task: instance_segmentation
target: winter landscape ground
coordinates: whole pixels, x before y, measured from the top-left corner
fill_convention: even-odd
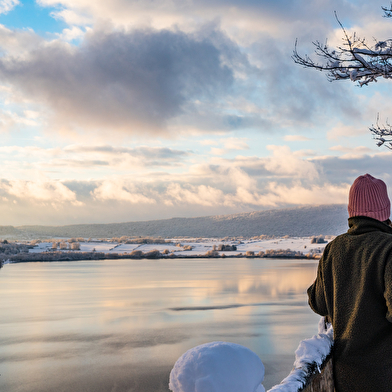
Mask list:
[[[44,261],[113,258],[151,258],[174,257],[282,257],[315,258],[319,257],[328,241],[338,234],[347,230],[347,213],[343,205],[328,205],[322,206],[263,211],[240,214],[193,218],[175,218],[166,220],[90,225],[54,226],[0,226],[0,237],[3,241],[11,243],[1,245],[2,261]],[[17,248],[11,242],[19,244]]]
[[[212,256],[214,251],[219,255],[231,256],[248,255],[253,253],[257,256],[261,251],[265,254],[290,251],[306,255],[317,254],[321,252],[327,243],[334,236],[316,237],[312,236],[308,237],[278,237],[268,238],[264,236],[249,239],[211,238],[190,238],[178,237],[165,239],[163,243],[137,244],[139,243],[122,243],[118,241],[105,241],[99,242],[95,241],[85,242],[80,242],[80,249],[72,252],[99,252],[111,255],[131,254],[136,251],[140,251],[146,254],[155,250],[159,251],[163,255],[173,255],[179,257],[193,257],[209,255]],[[34,247],[28,251],[31,253],[39,253],[52,251],[52,241],[45,242],[34,243]],[[221,245],[232,246],[232,250],[220,250]],[[323,237],[326,242],[322,243],[315,242]],[[72,246],[72,242],[70,243],[66,242],[68,247]]]

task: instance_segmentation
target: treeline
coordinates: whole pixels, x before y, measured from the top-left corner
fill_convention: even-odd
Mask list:
[[[48,252],[32,253],[26,253],[13,255],[8,258],[9,261],[15,263],[19,262],[38,261],[66,261],[89,260],[94,260],[103,259],[107,258],[105,253],[101,252],[74,252],[46,251]]]
[[[302,259],[314,259],[319,258],[321,254],[318,250],[312,251],[306,254],[302,253],[304,252],[297,251],[277,249],[279,250],[271,249],[272,250],[261,251],[257,253],[253,251],[246,251],[245,253],[241,253],[232,255],[228,255],[224,253],[220,253],[216,250],[210,250],[204,255],[200,255],[197,257],[210,257],[215,258],[224,257],[235,257],[258,258],[279,258]]]
[[[159,258],[164,256],[157,250],[153,250],[148,252],[134,251],[130,253],[114,253],[92,252],[70,252],[50,251],[38,253],[27,253],[12,255],[6,259],[11,262],[16,263],[20,262],[37,261],[67,261],[90,260],[113,259],[124,259]]]
[[[61,252],[57,251],[37,253],[20,253],[9,256],[6,260],[12,263],[29,262],[71,261],[90,260],[117,259],[136,259],[187,258],[234,258],[277,258],[312,259],[320,257],[320,253],[310,253],[306,254],[289,250],[267,250],[264,252],[261,251],[257,253],[250,251],[244,253],[228,255],[215,250],[208,251],[204,254],[194,255],[177,255],[174,253],[159,252],[158,250],[153,250],[146,252],[136,250],[130,253],[114,253],[92,252]]]
[[[134,238],[136,237],[121,236],[123,237],[114,237],[109,241],[114,242],[115,242],[127,244],[167,244],[171,242],[161,237],[140,237]]]
[[[28,250],[34,247],[33,246],[24,244],[10,243],[6,240],[0,242],[0,260],[5,260],[9,258],[9,256],[17,254],[26,254],[30,251]]]

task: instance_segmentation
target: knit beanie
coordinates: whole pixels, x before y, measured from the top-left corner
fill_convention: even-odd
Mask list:
[[[349,200],[348,207],[349,217],[360,216],[365,216],[376,219],[380,221],[386,221],[390,216],[390,201],[388,197],[386,184],[381,180],[375,178],[368,174],[365,174],[357,178],[352,185],[349,192]]]

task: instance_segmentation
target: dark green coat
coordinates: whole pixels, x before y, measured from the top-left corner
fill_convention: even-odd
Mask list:
[[[392,228],[377,220],[366,217],[349,218],[349,231],[337,237],[327,245],[319,263],[316,281],[308,290],[309,304],[316,313],[330,317],[334,330],[334,367],[335,387],[337,392],[392,392]]]

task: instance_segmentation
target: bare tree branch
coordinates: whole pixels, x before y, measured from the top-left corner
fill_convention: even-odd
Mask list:
[[[307,55],[303,56],[299,55],[297,48],[298,42],[296,41],[292,57],[294,62],[306,68],[313,68],[326,73],[329,81],[342,80],[350,80],[354,82],[358,82],[359,86],[367,85],[371,82],[376,82],[378,78],[382,77],[388,79],[392,79],[392,39],[388,39],[384,41],[375,41],[374,46],[369,46],[365,39],[360,38],[354,33],[351,37],[347,32],[335,13],[335,17],[343,32],[343,45],[334,49],[329,47],[326,41],[324,45],[319,41],[313,42],[316,56],[320,59],[320,62],[315,61]],[[390,9],[384,9],[384,12],[392,17],[392,2]]]
[[[384,17],[391,18],[392,16],[392,2],[391,2],[389,7],[382,7],[382,11],[383,10],[385,14]]]
[[[387,125],[381,126],[379,124],[379,116],[377,116],[377,121],[375,126],[373,125],[369,129],[373,135],[375,140],[377,140],[377,146],[381,147],[383,145],[388,148],[392,150],[392,126],[388,121],[387,119],[386,124]]]
[[[300,56],[297,49],[298,41],[296,40],[292,57],[294,62],[306,68],[312,68],[325,73],[329,81],[344,80],[350,80],[357,83],[361,87],[372,82],[377,82],[378,78],[392,79],[392,39],[381,41],[374,40],[374,44],[371,47],[364,38],[360,38],[354,33],[350,36],[340,21],[335,10],[335,17],[343,33],[343,44],[334,49],[329,47],[327,41],[323,44],[319,41],[312,42],[315,47],[315,53],[320,62],[317,62],[307,55]],[[378,115],[376,125],[372,125],[369,129],[377,143],[378,146],[384,146],[392,150],[392,125],[387,121],[385,125],[379,126],[379,117]],[[392,18],[392,1],[389,7],[382,7],[385,18]]]

